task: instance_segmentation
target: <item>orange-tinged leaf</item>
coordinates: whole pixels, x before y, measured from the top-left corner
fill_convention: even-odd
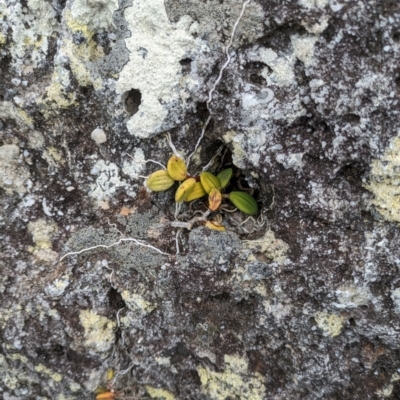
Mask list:
[[[113,392],[108,391],[106,392],[101,393],[96,396],[96,400],[107,400],[114,399],[115,397],[115,393]]]
[[[211,189],[208,200],[209,202],[209,209],[212,211],[216,211],[220,205],[222,201],[222,196],[221,192],[217,189]]]
[[[226,230],[224,226],[216,222],[212,221],[207,221],[205,225],[207,227],[210,229],[220,231],[224,231]]]

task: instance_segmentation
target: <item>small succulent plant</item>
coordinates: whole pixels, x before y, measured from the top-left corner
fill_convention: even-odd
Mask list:
[[[190,176],[187,171],[186,161],[175,155],[169,159],[166,170],[159,170],[154,172],[147,178],[146,183],[147,187],[153,191],[163,191],[168,189],[173,185],[175,181],[181,182],[175,193],[175,200],[177,203],[194,201],[208,195],[208,206],[210,213],[218,210],[224,198],[229,199],[237,209],[249,215],[255,215],[258,211],[258,206],[254,198],[246,192],[237,191],[233,191],[229,193],[223,193],[224,189],[229,185],[233,172],[232,168],[225,169],[219,172],[216,176],[209,172],[203,172],[198,176]],[[224,226],[214,221],[205,221],[204,224],[208,228],[221,231],[225,230]]]

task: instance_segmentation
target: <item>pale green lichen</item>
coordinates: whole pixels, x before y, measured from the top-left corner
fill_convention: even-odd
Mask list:
[[[59,230],[56,224],[50,221],[44,219],[40,219],[35,221],[30,221],[28,224],[28,231],[32,234],[33,240],[37,247],[44,248],[51,248],[52,246],[51,239],[54,234]]]
[[[59,255],[54,251],[52,249],[52,237],[58,230],[57,224],[44,219],[40,219],[36,221],[30,221],[28,224],[28,230],[32,235],[35,246],[30,246],[28,250],[37,258],[42,261],[49,262],[55,261]]]
[[[92,352],[104,352],[109,350],[115,341],[115,337],[114,330],[116,323],[103,316],[97,314],[91,310],[81,310],[79,314],[80,321],[84,331],[84,339],[85,337],[84,345]]]
[[[31,384],[32,380],[26,373],[17,368],[13,368],[7,361],[5,357],[0,353],[0,387],[9,389],[10,390],[16,390],[20,383]]]
[[[317,312],[314,316],[316,322],[318,327],[324,331],[328,336],[334,337],[339,335],[343,326],[343,318],[335,314],[331,314],[324,312]]]
[[[239,398],[243,400],[260,400],[265,399],[266,389],[264,383],[264,379],[260,373],[249,374],[248,369],[248,361],[244,358],[238,356],[224,355],[225,365],[225,371],[220,373],[203,367],[198,367],[197,370],[200,377],[203,392],[211,398],[217,400],[224,400],[229,397],[235,398]]]
[[[33,119],[23,110],[16,106],[12,102],[2,101],[0,109],[0,119],[6,120],[9,119],[13,120],[19,126],[32,129],[33,127]]]
[[[254,252],[260,252],[264,254],[267,258],[279,264],[283,264],[283,263],[287,258],[287,254],[289,247],[285,242],[280,239],[276,239],[274,232],[270,230],[265,232],[263,237],[257,240],[251,240],[243,241],[244,247],[249,249]]]
[[[175,399],[174,395],[170,392],[164,389],[159,388],[155,388],[151,386],[146,386],[146,390],[150,397],[154,399],[173,400]]]
[[[130,292],[126,290],[121,293],[121,295],[127,306],[127,307],[133,311],[138,311],[142,313],[148,313],[152,311],[156,306],[145,300],[141,295],[133,293],[130,293]]]
[[[400,137],[395,137],[383,156],[377,160],[373,160],[371,166],[371,179],[366,188],[372,192],[375,197],[371,202],[379,213],[387,220],[400,223]]]
[[[56,70],[53,74],[51,84],[47,87],[46,92],[46,99],[41,98],[37,101],[38,105],[50,103],[51,104],[56,104],[60,109],[64,109],[76,104],[76,96],[74,92],[68,92],[64,86],[59,82],[58,77]],[[46,117],[49,115],[49,111],[53,110],[52,105],[48,111],[43,110]]]

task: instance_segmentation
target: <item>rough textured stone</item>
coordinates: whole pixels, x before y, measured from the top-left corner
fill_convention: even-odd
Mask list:
[[[239,24],[229,52],[231,59],[207,106],[210,92],[226,59],[224,51],[244,2],[237,0],[208,1],[180,0],[32,0],[22,1],[0,0],[0,399],[87,399],[108,386],[118,391],[118,398],[210,399],[375,399],[400,397],[400,215],[399,191],[400,183],[400,4],[391,0],[251,0]],[[260,214],[250,219],[227,204],[212,218],[225,224],[226,232],[211,231],[197,224],[190,232],[171,227],[175,212],[174,190],[152,194],[144,186],[144,177],[166,164],[172,152],[164,133],[169,133],[179,155],[187,158],[193,151],[210,112],[211,121],[188,169],[194,176],[215,156],[209,171],[234,168],[231,189],[250,191],[259,203]],[[181,208],[179,221],[187,221],[206,209],[201,201]],[[99,146],[90,134],[99,126],[108,136]]]

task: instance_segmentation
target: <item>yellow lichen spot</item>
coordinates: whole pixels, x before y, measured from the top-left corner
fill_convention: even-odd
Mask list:
[[[52,248],[51,239],[52,235],[58,231],[58,228],[56,224],[44,219],[40,219],[36,221],[32,221],[28,223],[28,231],[32,234],[34,243],[35,243],[36,247],[45,248]]]
[[[84,334],[85,340],[84,345],[94,352],[104,352],[109,350],[114,342],[115,338],[114,330],[116,323],[103,316],[97,314],[91,310],[82,310],[79,315],[80,321],[84,329]]]
[[[13,353],[15,354],[11,354],[10,353],[9,358],[16,361],[21,361],[23,363],[27,363],[28,360],[27,357],[24,356],[18,353]]]
[[[41,261],[50,262],[54,261],[58,257],[57,253],[52,250],[52,244],[51,239],[54,233],[58,232],[58,228],[56,224],[44,219],[38,219],[40,220],[28,222],[28,230],[32,235],[35,246],[29,248],[28,250],[36,257]]]
[[[371,178],[370,183],[365,187],[373,193],[375,197],[370,203],[375,206],[378,212],[387,220],[400,223],[400,137],[395,137],[385,153],[380,159],[372,161],[371,168]]]
[[[151,386],[146,386],[146,390],[151,398],[156,399],[173,400],[175,399],[174,395],[170,392],[164,389],[159,388],[155,388]]]
[[[251,374],[248,370],[248,363],[246,359],[239,356],[235,356],[225,355],[224,359],[225,363],[225,371],[220,373],[212,371],[207,368],[199,367],[197,368],[200,378],[202,386],[202,391],[213,399],[218,400],[224,400],[229,397],[235,398],[239,398],[243,400],[260,400],[264,399],[266,390],[264,384],[264,380],[261,374],[257,373]]]
[[[391,397],[394,387],[394,385],[392,384],[388,384],[381,389],[376,391],[376,395],[381,398],[387,398]]]
[[[47,153],[57,162],[63,162],[63,159],[62,152],[58,149],[52,146],[51,146],[47,148]]]
[[[93,79],[86,65],[86,63],[95,61],[103,58],[105,54],[103,48],[97,44],[93,38],[95,31],[91,30],[87,25],[79,22],[73,18],[70,11],[66,11],[65,18],[67,25],[72,32],[78,32],[86,39],[83,43],[76,45],[70,40],[64,39],[63,52],[69,57],[71,69],[81,86],[89,86],[91,83],[96,90],[103,88],[102,80],[99,78]]]
[[[4,34],[0,33],[0,45],[2,45],[6,44],[7,40],[7,38]]]
[[[7,101],[2,101],[0,109],[0,119],[11,119],[15,121],[19,125],[24,127],[33,129],[34,126],[32,118],[23,110],[19,108],[12,103]]]
[[[343,324],[343,317],[334,314],[330,314],[323,312],[317,312],[314,316],[316,322],[318,327],[323,330],[326,334],[332,337],[338,336],[340,334]]]
[[[62,379],[62,375],[53,371],[42,364],[38,364],[35,368],[35,371],[39,373],[44,374],[48,376],[56,382],[60,382]]]

